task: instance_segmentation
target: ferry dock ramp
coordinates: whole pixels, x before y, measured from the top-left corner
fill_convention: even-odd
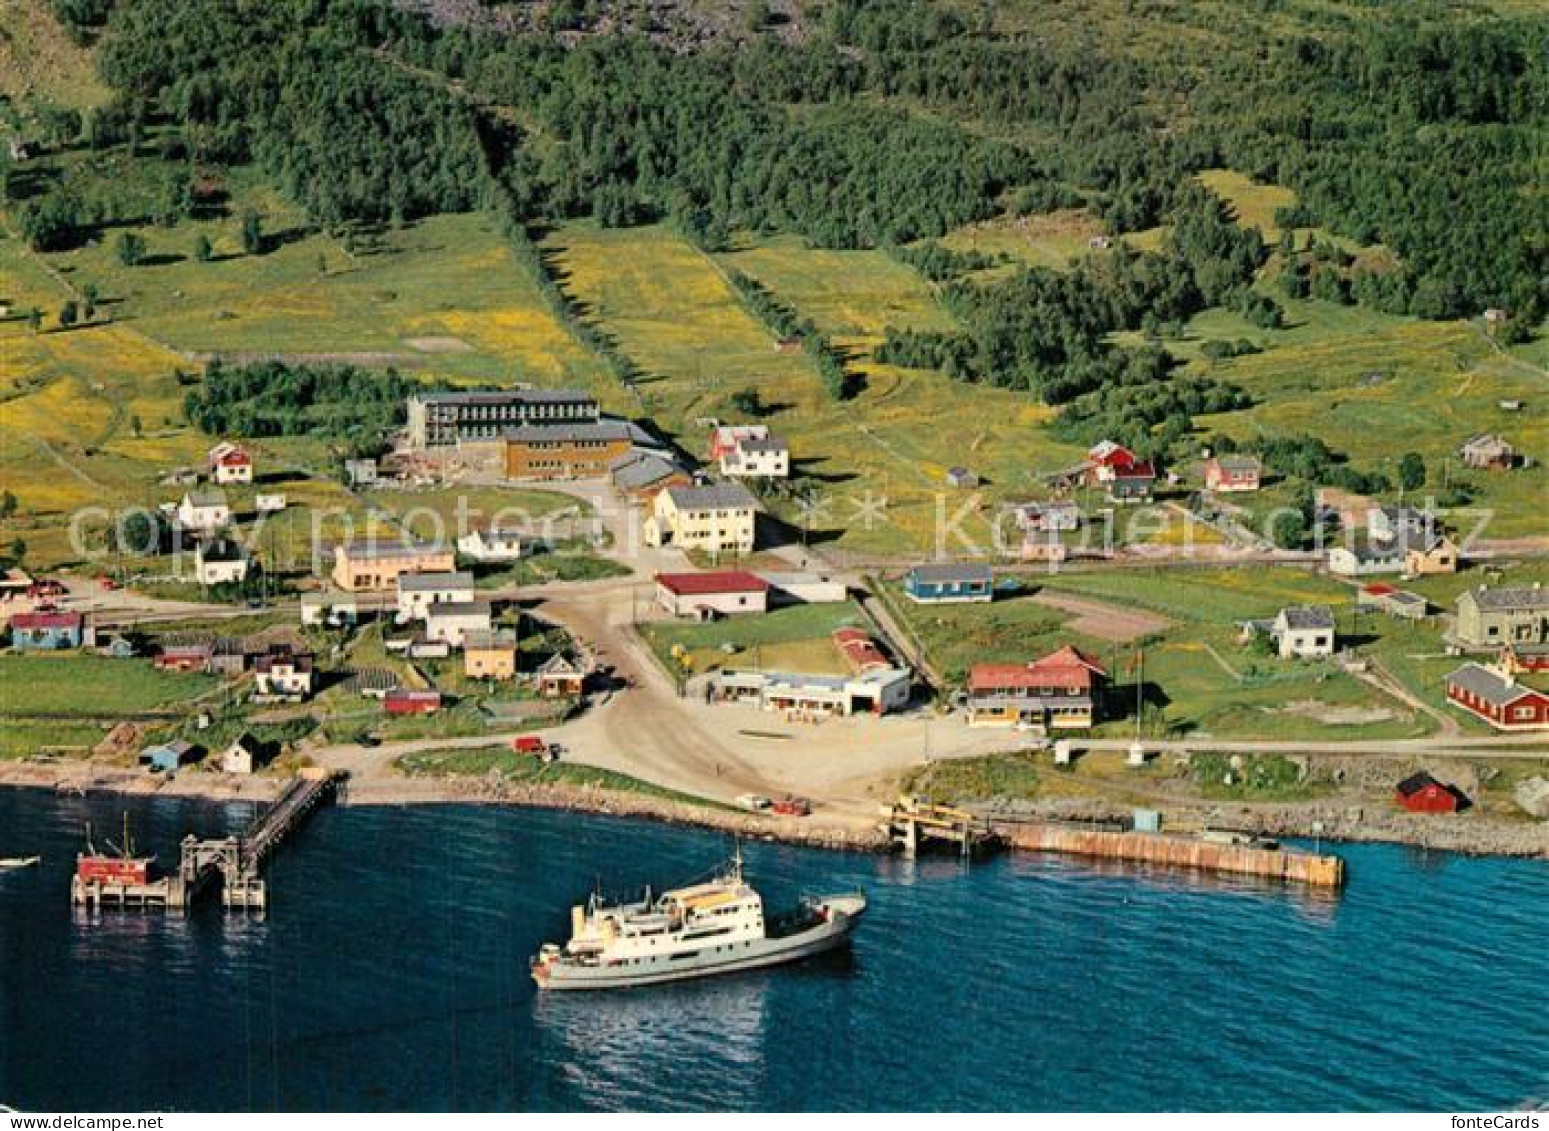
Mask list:
[[[72,903],[89,908],[116,907],[131,908],[158,907],[173,910],[189,908],[219,880],[223,905],[230,910],[266,910],[269,896],[262,869],[268,860],[316,809],[341,794],[347,776],[309,768],[286,784],[279,796],[239,835],[216,838],[183,837],[177,870],[158,879],[120,880],[87,879],[78,872],[72,881]]]
[[[884,820],[881,827],[892,842],[907,857],[912,858],[923,851],[944,851],[954,853],[966,859],[985,856],[1004,847],[1003,839],[989,824],[968,810],[929,802],[913,796],[901,796],[896,803],[880,809]]]

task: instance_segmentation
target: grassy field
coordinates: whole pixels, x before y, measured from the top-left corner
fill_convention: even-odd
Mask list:
[[[0,654],[0,716],[54,715],[94,718],[151,711],[194,699],[218,685],[216,677],[160,672],[147,660],[119,660],[78,653],[49,654]]]
[[[836,629],[846,626],[866,627],[865,618],[852,601],[840,603],[790,606],[758,617],[732,617],[710,622],[655,622],[641,625],[640,632],[668,671],[677,669],[671,656],[674,645],[685,649],[692,658],[692,671],[706,671],[727,668],[752,668],[822,674],[841,674],[848,670],[831,636]]]

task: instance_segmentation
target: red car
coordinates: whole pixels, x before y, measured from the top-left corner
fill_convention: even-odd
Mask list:
[[[536,755],[542,754],[546,749],[546,744],[540,737],[532,735],[514,737],[511,744],[514,751],[520,753]]]
[[[774,801],[770,807],[771,811],[776,814],[788,816],[803,817],[810,815],[812,811],[811,803],[808,799],[792,795],[788,795]]]

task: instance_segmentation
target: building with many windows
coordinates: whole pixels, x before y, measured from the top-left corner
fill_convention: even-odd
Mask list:
[[[411,446],[419,450],[450,446],[466,440],[498,440],[509,428],[596,423],[600,416],[596,399],[579,390],[512,389],[427,393],[410,397],[407,404],[408,436]]]

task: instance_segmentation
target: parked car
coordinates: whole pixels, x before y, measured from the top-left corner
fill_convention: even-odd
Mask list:
[[[749,811],[760,812],[770,809],[772,804],[770,799],[759,794],[747,793],[738,796],[735,801],[738,806]]]
[[[523,735],[513,739],[511,745],[514,752],[535,755],[540,755],[546,752],[547,747],[541,737],[534,735]]]
[[[787,795],[771,803],[771,810],[778,815],[802,817],[808,816],[812,811],[812,805],[808,799],[792,795]]]

